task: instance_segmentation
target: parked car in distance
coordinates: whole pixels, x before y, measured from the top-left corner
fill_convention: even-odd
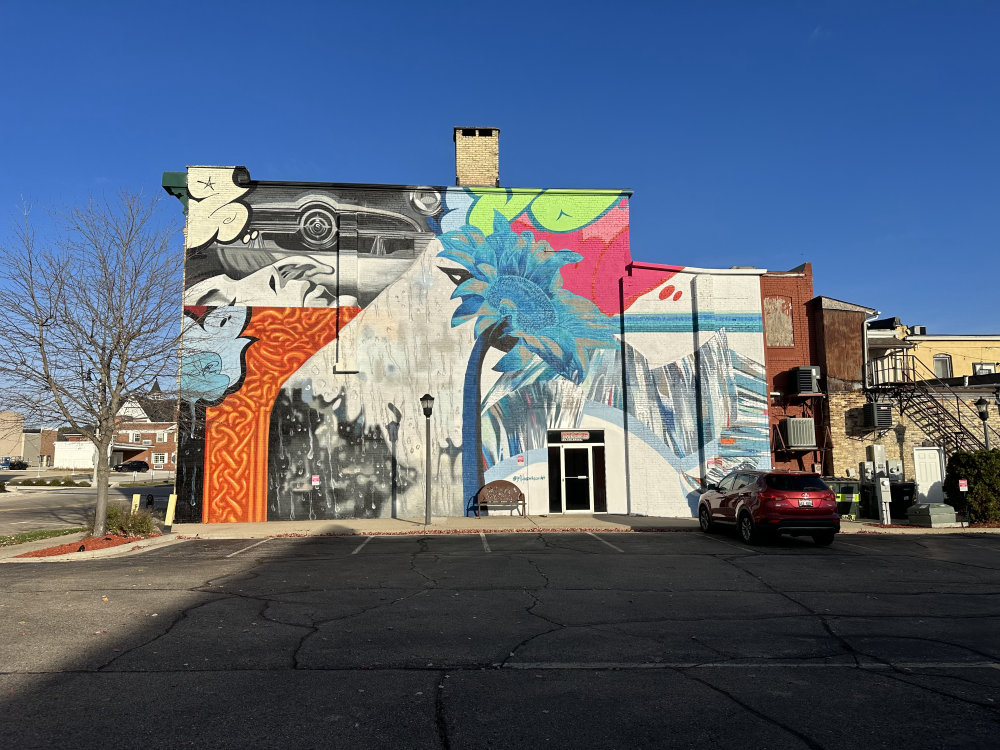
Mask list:
[[[9,463],[8,469],[13,470],[24,470],[28,469],[29,465],[27,461],[19,458],[12,458]]]
[[[709,485],[699,499],[698,517],[701,529],[709,533],[718,525],[736,526],[743,541],[751,545],[766,537],[781,534],[811,536],[817,545],[829,545],[840,530],[840,517],[837,511],[836,495],[822,480],[818,474],[780,470],[737,470],[727,475],[716,485]]]
[[[146,461],[140,460],[130,460],[114,465],[112,470],[115,472],[145,472],[149,470],[149,465]]]

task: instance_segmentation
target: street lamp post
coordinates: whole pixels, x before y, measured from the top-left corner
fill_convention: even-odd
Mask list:
[[[430,481],[431,465],[430,430],[430,418],[432,414],[434,399],[430,394],[426,394],[419,399],[421,404],[425,418],[425,525],[429,526],[431,522],[431,485]]]
[[[985,398],[981,397],[974,403],[979,416],[983,423],[985,445],[986,451],[991,449],[990,443],[989,430],[987,423],[989,415],[989,403]]]

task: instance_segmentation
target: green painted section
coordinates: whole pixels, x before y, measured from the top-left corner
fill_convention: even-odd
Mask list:
[[[183,206],[184,213],[187,214],[188,206],[187,172],[164,172],[162,175],[161,185],[168,193],[179,199]]]
[[[477,197],[469,215],[469,224],[478,228],[486,235],[492,233],[494,210],[510,221],[529,209],[536,226],[554,232],[571,232],[589,224],[601,216],[625,195],[622,191],[604,190],[574,190],[562,189],[540,190],[520,190],[484,188],[472,188],[469,192]]]

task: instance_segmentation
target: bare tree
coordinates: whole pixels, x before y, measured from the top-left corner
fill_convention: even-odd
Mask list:
[[[52,218],[42,239],[26,206],[11,243],[0,246],[0,404],[23,414],[29,423],[43,425],[68,424],[95,445],[97,495],[94,534],[104,534],[108,499],[109,460],[118,413],[131,398],[148,393],[159,378],[175,378],[183,253],[172,245],[178,228],[162,224],[156,211],[157,200],[148,200],[137,194],[124,192],[113,199],[97,199]]]

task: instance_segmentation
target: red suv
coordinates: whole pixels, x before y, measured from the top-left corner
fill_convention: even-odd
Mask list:
[[[737,470],[729,474],[716,485],[710,485],[700,497],[698,514],[701,530],[711,532],[717,524],[736,525],[743,541],[749,544],[755,543],[765,536],[778,534],[811,535],[817,545],[829,545],[841,528],[835,493],[814,473],[783,471]]]

